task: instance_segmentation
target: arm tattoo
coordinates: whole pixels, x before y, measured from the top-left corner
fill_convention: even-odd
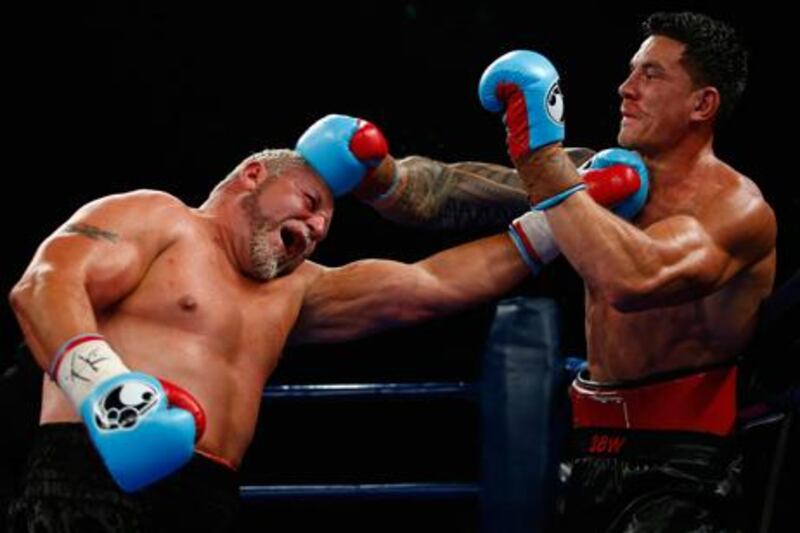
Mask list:
[[[572,162],[564,150],[559,145],[536,150],[515,163],[517,167],[530,199],[536,203],[553,196],[580,182],[581,178]]]
[[[521,180],[516,170],[501,165],[479,162],[463,162],[448,164],[418,156],[412,156],[396,162],[401,182],[392,198],[385,202],[377,202],[374,207],[385,217],[402,225],[432,229],[503,229],[515,218],[530,209],[530,203]],[[568,148],[567,153],[577,166],[591,157],[594,151],[583,148]]]
[[[66,233],[70,233],[83,235],[95,240],[105,239],[115,244],[119,238],[118,234],[91,225],[79,223],[75,223],[73,224],[69,224],[62,230]]]
[[[474,162],[447,164],[419,156],[412,156],[397,162],[401,184],[397,189],[397,194],[387,202],[374,205],[382,215],[402,225],[432,229],[475,229],[487,227],[497,228],[504,227],[516,216],[528,208],[527,198],[515,170],[497,165]]]

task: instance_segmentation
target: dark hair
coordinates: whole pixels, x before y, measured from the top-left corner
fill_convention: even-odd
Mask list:
[[[650,15],[643,24],[643,30],[646,37],[656,35],[668,37],[683,43],[686,47],[681,60],[696,86],[709,85],[716,87],[720,94],[720,105],[719,116],[724,119],[729,117],[740,99],[745,88],[748,71],[748,53],[738,38],[734,29],[727,24],[702,14],[686,12],[674,13],[659,12]]]

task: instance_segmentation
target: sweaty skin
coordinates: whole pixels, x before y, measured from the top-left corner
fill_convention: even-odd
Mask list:
[[[372,179],[364,184],[356,193],[361,199],[370,203],[383,217],[405,226],[429,229],[475,229],[479,228],[502,229],[512,220],[530,209],[530,202],[516,170],[502,165],[480,162],[445,163],[421,156],[411,156],[398,160],[387,157]],[[570,147],[565,150],[573,164],[579,167],[594,155],[594,151],[587,148]],[[386,198],[375,200],[387,191],[391,191]]]
[[[773,213],[752,181],[717,158],[712,150],[713,134],[711,121],[720,97],[714,88],[694,87],[680,60],[685,45],[663,36],[649,37],[632,60],[630,77],[620,87],[623,115],[618,141],[624,147],[638,150],[647,164],[652,183],[648,203],[631,225],[596,205],[585,192],[579,192],[546,213],[559,248],[582,277],[586,288],[586,321],[588,356],[592,380],[605,381],[631,380],[674,369],[691,368],[732,359],[741,351],[753,332],[760,303],[771,292],[775,271],[776,220]],[[562,190],[578,177],[574,167],[558,145],[553,144],[515,163],[531,197]]]
[[[86,205],[42,244],[10,298],[34,357],[42,368],[47,368],[60,344],[82,332],[101,332],[129,368],[170,380],[193,394],[206,410],[207,428],[196,448],[237,467],[253,436],[265,382],[276,367],[286,342],[342,341],[395,325],[409,324],[483,302],[507,291],[527,276],[527,269],[506,235],[498,235],[446,251],[413,265],[381,260],[367,260],[332,269],[303,260],[327,232],[333,210],[331,192],[309,168],[286,170],[277,180],[267,182],[263,166],[252,164],[230,185],[217,192],[198,210],[162,192],[140,191],[103,198]],[[40,421],[44,423],[79,420],[67,397],[45,376]],[[281,259],[282,275],[267,280],[254,258],[266,249]],[[254,246],[253,235],[262,242]]]

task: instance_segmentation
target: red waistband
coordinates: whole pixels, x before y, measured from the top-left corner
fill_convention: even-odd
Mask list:
[[[585,380],[580,376],[573,381],[570,391],[573,415],[573,427],[578,428],[606,428],[673,431],[687,431],[713,434],[723,436],[733,433],[736,417],[736,394],[737,366],[727,366],[699,372],[668,380],[652,382],[638,386],[618,385],[609,386]]]

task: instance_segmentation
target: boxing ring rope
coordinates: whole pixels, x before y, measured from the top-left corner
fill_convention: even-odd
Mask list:
[[[509,533],[544,529],[553,508],[552,496],[556,491],[557,443],[566,426],[562,407],[556,399],[564,389],[569,370],[560,351],[558,310],[554,301],[547,299],[513,298],[498,304],[482,357],[480,382],[444,382],[274,385],[265,388],[262,400],[266,402],[406,400],[437,401],[453,399],[475,401],[480,411],[480,430],[474,437],[480,441],[481,476],[475,483],[445,482],[413,482],[366,484],[264,484],[241,486],[240,491],[244,503],[255,504],[278,501],[363,500],[439,501],[446,500],[479,502],[483,531],[502,531]]]
[[[240,493],[245,502],[323,499],[380,499],[384,500],[399,499],[431,500],[477,498],[480,490],[477,483],[385,483],[381,484],[337,484],[259,485],[241,486]],[[265,388],[262,396],[265,401],[284,400],[312,401],[317,400],[335,401],[340,400],[366,401],[388,399],[411,399],[428,401],[439,399],[459,399],[478,400],[479,384],[464,382],[415,382],[409,383],[320,384],[290,384],[269,386]]]
[[[456,398],[477,399],[478,387],[475,383],[459,382],[419,382],[417,383],[378,383],[356,384],[298,384],[269,386],[264,389],[263,400],[282,399],[356,399],[397,398]]]
[[[325,499],[356,499],[360,500],[379,499],[385,500],[390,499],[440,500],[449,499],[477,498],[480,490],[478,484],[470,483],[396,483],[392,484],[324,484],[241,486],[240,493],[243,500],[248,502],[259,501],[265,501]]]

